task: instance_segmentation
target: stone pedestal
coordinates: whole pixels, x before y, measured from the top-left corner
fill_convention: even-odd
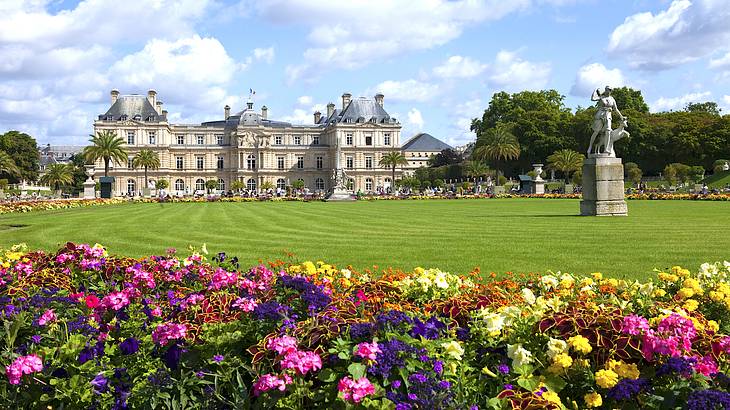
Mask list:
[[[353,196],[350,191],[342,187],[335,187],[331,193],[326,197],[326,201],[354,201],[356,200]]]
[[[83,199],[93,199],[96,197],[95,192],[95,185],[96,185],[95,181],[91,179],[87,179],[83,184],[84,188],[83,195]]]
[[[587,158],[584,162],[582,178],[583,182],[583,199],[580,204],[581,215],[588,216],[626,216],[628,211],[624,196],[624,169],[620,158],[596,156]]]
[[[533,185],[532,188],[533,194],[544,194],[545,192],[545,181],[541,179],[539,180],[535,180]]]

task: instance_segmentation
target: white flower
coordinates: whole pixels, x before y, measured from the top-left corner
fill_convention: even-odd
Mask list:
[[[528,288],[523,288],[521,293],[522,297],[525,301],[527,304],[531,305],[535,304],[536,298],[533,292]]]
[[[512,363],[513,367],[519,367],[531,363],[533,360],[531,352],[523,348],[521,344],[517,344],[515,345],[508,345],[508,350],[506,355],[514,361]]]
[[[440,271],[435,275],[434,282],[436,286],[440,288],[445,289],[449,287],[449,285],[446,279],[446,274]]]
[[[562,353],[566,353],[568,350],[568,344],[564,341],[559,339],[551,338],[550,339],[547,345],[547,355],[552,359],[557,355]]]
[[[551,275],[547,275],[545,276],[544,276],[540,279],[541,283],[545,289],[549,290],[556,287],[559,283],[558,279],[555,276]]]
[[[700,266],[700,270],[699,275],[704,277],[705,278],[709,279],[710,278],[718,273],[718,268],[716,264],[704,263]]]
[[[487,332],[493,333],[500,332],[504,325],[504,321],[503,317],[499,314],[495,313],[489,313],[484,316],[484,320]]]
[[[350,279],[351,277],[351,271],[348,269],[341,269],[341,273],[345,278]]]

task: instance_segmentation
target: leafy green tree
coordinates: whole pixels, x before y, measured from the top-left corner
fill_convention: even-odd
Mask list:
[[[36,140],[28,134],[17,131],[9,131],[4,134],[0,135],[0,151],[3,151],[9,155],[19,170],[19,173],[12,175],[6,173],[0,172],[0,176],[7,177],[11,183],[16,183],[21,180],[34,181],[38,179],[40,167],[40,155],[37,148]]]
[[[663,172],[663,176],[664,178],[670,186],[676,185],[677,181],[677,170],[671,163],[664,168]]]
[[[580,169],[575,172],[574,172],[572,176],[571,181],[574,185],[582,185],[582,169]]]
[[[74,181],[73,176],[73,167],[68,164],[54,163],[56,164],[49,164],[44,175],[41,176],[40,181],[41,183],[50,187],[59,193],[62,188],[63,187],[72,185]]]
[[[408,161],[404,155],[399,151],[392,151],[383,155],[379,161],[379,165],[384,168],[390,168],[392,172],[392,179],[390,180],[395,180],[396,167],[400,166],[404,166],[408,165]]]
[[[73,190],[74,194],[78,193],[83,191],[83,184],[88,177],[86,174],[86,170],[85,168],[86,162],[82,154],[74,154],[71,158],[69,164],[71,165],[73,174]]]
[[[717,102],[710,102],[694,103],[690,102],[685,107],[685,111],[690,112],[703,113],[707,113],[713,115],[719,116],[722,110],[718,106]]]
[[[90,135],[90,141],[92,145],[85,147],[83,152],[85,157],[88,162],[92,163],[99,159],[103,159],[104,163],[104,176],[108,176],[109,167],[111,160],[118,165],[127,160],[127,153],[124,147],[125,142],[122,138],[117,136],[114,132],[107,130],[97,132],[97,135]]]
[[[244,189],[246,185],[245,184],[243,181],[239,180],[236,180],[232,182],[230,186],[230,189],[235,192],[239,192]]]
[[[640,183],[643,175],[643,171],[637,166],[638,167],[633,167],[628,170],[627,172],[629,180],[635,185],[641,184]]]
[[[218,189],[219,184],[217,180],[213,179],[212,179],[205,181],[205,186],[207,190],[208,193],[211,193],[213,190]]]
[[[264,181],[261,185],[261,189],[263,190],[267,190],[274,189],[275,187],[274,183],[271,183],[273,182],[266,180],[268,181]]]
[[[163,190],[168,188],[169,186],[169,181],[168,181],[165,179],[158,179],[155,183],[155,189],[159,190]]]
[[[584,155],[569,149],[562,149],[551,154],[547,159],[548,165],[548,169],[551,169],[562,172],[564,175],[566,185],[570,180],[571,173],[576,171],[581,168],[585,159]]]
[[[439,188],[439,189],[444,187],[445,185],[445,183],[443,179],[435,179],[433,183],[433,185],[435,188]]]
[[[158,155],[156,152],[149,149],[142,149],[133,157],[132,164],[135,169],[140,167],[144,167],[144,187],[147,187],[148,183],[148,169],[158,169],[160,166],[160,160]]]
[[[702,166],[692,166],[689,170],[688,175],[689,179],[693,182],[697,182],[704,178],[705,170]]]
[[[636,90],[629,87],[619,87],[612,89],[611,94],[616,101],[617,105],[622,112],[622,113],[626,110],[649,114],[649,108],[644,99],[640,90]]]
[[[520,145],[517,139],[506,126],[500,124],[494,128],[489,129],[477,137],[477,144],[472,156],[478,160],[487,160],[494,161],[497,174],[499,178],[499,165],[501,161],[513,160],[519,157],[520,153]]]
[[[483,161],[471,160],[464,163],[464,171],[465,175],[472,178],[476,178],[486,176],[490,171],[487,165]]]
[[[305,186],[305,184],[303,180],[299,179],[294,181],[293,181],[291,185],[293,189],[303,189]]]
[[[0,174],[16,177],[20,175],[21,171],[19,167],[15,164],[15,162],[9,154],[4,151],[0,151]]]
[[[429,166],[434,167],[439,167],[451,165],[461,163],[464,157],[453,149],[446,149],[428,159]]]
[[[730,161],[723,159],[718,159],[720,160],[716,160],[713,164],[713,172],[716,173],[722,172],[724,171],[724,167],[730,164]]]

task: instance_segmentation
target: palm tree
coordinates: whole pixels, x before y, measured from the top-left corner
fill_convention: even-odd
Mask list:
[[[133,159],[132,164],[134,168],[143,167],[144,169],[144,187],[146,188],[148,184],[148,168],[153,169],[158,169],[160,166],[160,161],[159,157],[157,153],[149,149],[142,149],[135,155]]]
[[[275,186],[272,182],[267,180],[267,181],[262,182],[260,187],[262,191],[267,191],[275,188]]]
[[[570,181],[570,177],[571,173],[580,169],[581,169],[585,156],[578,152],[568,149],[563,149],[555,152],[547,157],[548,168],[559,171],[564,173],[566,184]]]
[[[392,172],[391,187],[391,191],[394,191],[395,174],[397,166],[403,166],[408,165],[408,161],[404,155],[399,151],[392,151],[382,156],[379,162],[379,165],[384,168],[391,168]]]
[[[230,189],[235,192],[239,192],[246,187],[243,181],[239,180],[236,180],[232,182],[230,186]]]
[[[73,168],[68,164],[55,163],[47,166],[45,174],[41,176],[39,180],[41,183],[47,185],[56,191],[59,192],[63,186],[67,186],[73,184],[74,180]]]
[[[520,146],[517,139],[505,125],[499,125],[496,127],[488,130],[477,138],[477,146],[474,150],[472,156],[478,160],[491,160],[495,162],[496,176],[497,182],[494,184],[499,185],[499,164],[501,160],[507,161],[517,159],[520,154]]]
[[[96,135],[90,135],[92,145],[85,147],[83,154],[87,162],[92,163],[99,159],[104,159],[104,177],[108,176],[109,167],[110,161],[119,164],[127,160],[127,152],[123,146],[125,143],[123,139],[110,130],[101,131]]]
[[[488,174],[490,170],[484,162],[475,160],[465,162],[464,171],[467,176],[474,178],[484,176]]]
[[[0,174],[4,173],[12,176],[19,176],[21,172],[19,168],[14,161],[11,156],[4,151],[0,151]]]

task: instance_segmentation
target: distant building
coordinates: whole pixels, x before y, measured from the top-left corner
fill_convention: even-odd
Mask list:
[[[69,163],[74,155],[81,153],[84,147],[79,145],[55,145],[47,144],[46,146],[38,149],[40,156],[40,172],[42,175],[49,164],[60,163]]]
[[[427,133],[419,133],[404,143],[401,149],[408,162],[407,166],[403,167],[404,172],[411,176],[417,168],[429,166],[428,159],[446,149],[451,149],[452,147]]]

